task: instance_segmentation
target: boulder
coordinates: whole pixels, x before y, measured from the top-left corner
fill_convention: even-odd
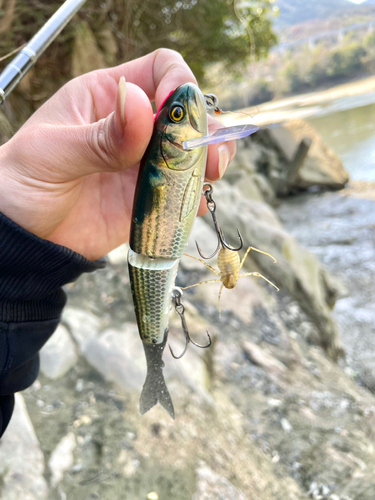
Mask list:
[[[225,180],[231,184],[236,186],[244,197],[258,201],[265,201],[271,204],[275,203],[275,191],[271,182],[272,172],[279,171],[279,158],[274,149],[264,145],[252,136],[237,142],[237,152],[235,157],[227,169],[225,176]]]
[[[112,328],[104,331],[99,335],[91,338],[85,347],[84,354],[88,362],[99,371],[106,380],[113,382],[124,390],[134,389],[140,391],[145,379],[145,373],[146,363],[142,343],[139,337],[138,330],[135,324],[126,324],[121,332]]]
[[[78,346],[81,353],[85,351],[87,343],[94,337],[98,335],[102,325],[102,320],[97,316],[88,311],[74,307],[67,306],[63,312],[62,323],[67,327]]]
[[[63,376],[76,364],[78,357],[76,347],[66,327],[60,324],[56,331],[40,351],[40,369],[44,375],[51,379],[56,379]]]
[[[349,176],[336,154],[327,146],[322,138],[310,124],[301,120],[293,120],[280,125],[263,127],[254,135],[239,142],[238,152],[226,178],[233,184],[237,185],[242,193],[248,198],[258,200],[259,196],[269,203],[275,202],[270,193],[270,189],[279,196],[284,196],[295,190],[305,190],[313,186],[331,189],[342,189],[349,180]],[[256,178],[257,174],[268,180],[260,184]]]
[[[45,467],[44,458],[23,398],[20,394],[16,394],[15,409],[10,424],[0,442],[0,498],[4,500],[43,500],[48,498],[48,489],[46,481],[43,475]]]
[[[304,189],[313,186],[335,189],[343,189],[349,180],[349,175],[344,168],[341,161],[331,148],[327,146],[323,139],[310,124],[301,120],[294,120],[284,124],[284,130],[290,134],[291,139],[297,145],[306,137],[311,139],[312,143],[306,158],[294,181],[293,186]],[[271,129],[274,135],[277,129]]]
[[[76,446],[76,440],[75,436],[72,431],[63,437],[52,452],[50,458],[48,462],[48,466],[51,472],[51,480],[50,480],[52,488],[55,488],[62,479],[65,471],[67,471],[73,464],[74,460],[73,453]]]

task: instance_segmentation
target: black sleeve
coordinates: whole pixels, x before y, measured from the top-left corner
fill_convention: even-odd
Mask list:
[[[83,272],[91,272],[105,266],[105,259],[92,262],[69,249],[39,238],[23,229],[0,213],[0,438],[8,424],[13,410],[14,402],[14,393],[24,389],[33,383],[39,372],[39,357],[38,352],[55,330],[58,324],[62,310],[66,303],[66,295],[61,286],[76,280]]]

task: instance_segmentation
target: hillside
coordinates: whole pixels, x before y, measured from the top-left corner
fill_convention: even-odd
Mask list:
[[[278,0],[277,5],[280,10],[279,16],[275,22],[275,27],[280,28],[284,26],[289,26],[316,19],[324,19],[336,14],[340,11],[350,11],[359,7],[345,0],[316,0],[313,2],[308,2],[304,0]]]

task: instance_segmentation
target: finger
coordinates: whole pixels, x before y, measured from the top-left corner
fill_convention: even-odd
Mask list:
[[[206,172],[206,176],[209,181],[213,181],[221,179],[223,176],[227,167],[234,158],[236,151],[236,141],[232,140],[227,142],[209,145]],[[209,133],[212,134],[218,129],[224,126],[214,118],[209,115]]]
[[[144,154],[151,137],[153,128],[153,117],[152,108],[148,98],[140,88],[132,84],[126,84],[122,78],[118,88],[115,106],[115,110],[105,118],[93,123],[78,125],[57,125],[48,123],[37,126],[32,132],[29,128],[27,134],[27,140],[32,142],[32,150],[44,151],[44,156],[39,163],[37,175],[43,180],[53,182],[64,182],[76,179],[93,173],[125,170],[139,162]],[[50,169],[51,161],[56,164],[56,157],[60,168],[56,169]],[[30,161],[25,162],[25,158],[18,161],[22,165],[30,165]],[[25,154],[19,151],[18,156]]]
[[[188,82],[197,83],[194,75],[191,70],[182,57],[178,52],[168,49],[158,49],[152,53],[138,59],[113,68],[102,70],[106,72],[118,82],[123,74],[128,82],[130,81],[143,89],[151,101],[155,101],[156,107],[159,107],[171,91],[175,90],[178,86]]]

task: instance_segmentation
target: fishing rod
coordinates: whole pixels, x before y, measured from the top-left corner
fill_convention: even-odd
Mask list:
[[[40,56],[47,48],[86,1],[87,0],[66,0],[64,3],[33,37],[30,41],[6,67],[0,75],[0,107],[6,98],[35,63]]]

